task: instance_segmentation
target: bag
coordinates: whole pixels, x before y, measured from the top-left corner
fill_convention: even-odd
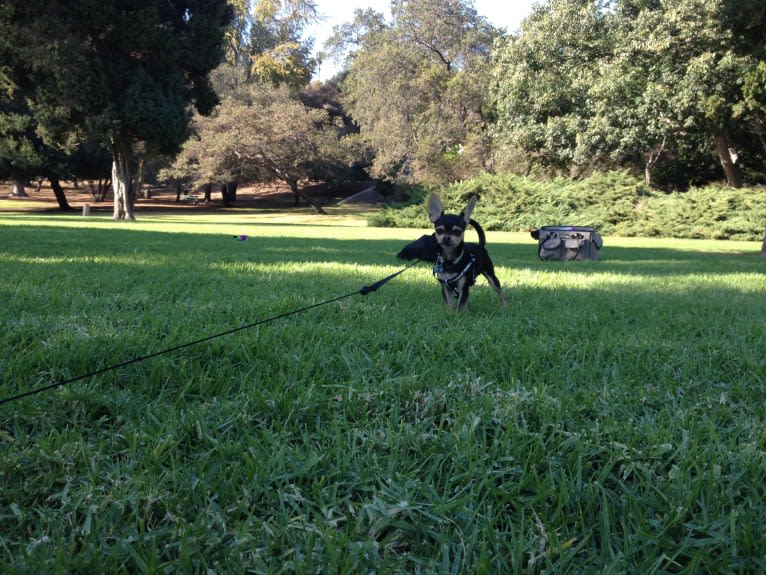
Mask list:
[[[603,241],[598,232],[593,227],[569,226],[544,226],[531,232],[532,237],[538,240],[538,254],[541,260],[581,260],[585,259],[598,260]]]

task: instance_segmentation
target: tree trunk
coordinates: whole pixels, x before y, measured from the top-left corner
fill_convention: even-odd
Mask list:
[[[294,180],[289,180],[287,182],[292,192],[296,197],[296,203],[298,199],[302,199],[308,203],[315,211],[317,214],[326,215],[326,213],[321,206],[302,193],[297,184]]]
[[[743,179],[740,171],[732,157],[726,138],[723,134],[716,134],[714,137],[715,148],[724,171],[728,185],[735,188],[741,188],[743,184]]]
[[[25,182],[20,179],[15,179],[13,182],[11,196],[16,197],[29,197],[25,190]]]
[[[766,153],[766,138],[764,138],[764,129],[762,128],[758,128],[757,131],[758,136],[764,152]]]
[[[229,185],[225,183],[221,185],[222,205],[224,207],[231,207],[232,203],[228,186]]]
[[[112,179],[114,194],[114,201],[113,220],[135,220],[134,211],[136,192],[133,180],[133,154],[131,142],[127,138],[117,137],[113,142],[113,156]]]
[[[222,196],[222,201],[223,207],[231,207],[236,201],[236,197],[238,185],[238,182],[233,181],[222,184],[221,190]]]
[[[105,201],[108,194],[109,187],[111,186],[111,181],[107,179],[99,179],[98,190],[99,188],[99,194],[97,200],[99,202]]]
[[[234,203],[237,199],[238,181],[231,181],[226,184],[229,196],[230,201]]]
[[[764,234],[764,240],[763,240],[761,249],[760,254],[761,257],[766,257],[766,231]]]
[[[662,143],[656,151],[657,152],[649,152],[644,169],[644,182],[647,187],[652,187],[653,178],[652,177],[652,171],[664,152],[666,144],[666,137],[663,137]]]
[[[54,177],[50,177],[49,180],[59,206],[62,211],[68,211],[73,209],[68,203],[63,188],[60,184],[59,178]]]
[[[138,195],[139,193],[141,198],[148,199],[149,197],[148,189],[144,190],[143,183],[144,185],[144,165],[145,163],[143,158],[141,158],[138,163],[137,175],[136,180],[136,184],[135,188]]]

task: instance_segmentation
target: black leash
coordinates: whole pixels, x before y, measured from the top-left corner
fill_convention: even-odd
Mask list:
[[[364,286],[358,290],[324,301],[287,312],[213,335],[150,354],[138,357],[85,374],[66,380],[62,380],[12,396],[0,399],[0,405],[19,400],[23,398],[41,393],[114,370],[206,342],[241,331],[284,318],[357,295],[366,295],[376,291],[386,283],[420,262],[420,259],[392,274],[372,284]]]

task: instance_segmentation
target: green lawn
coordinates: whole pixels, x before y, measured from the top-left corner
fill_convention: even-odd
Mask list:
[[[759,243],[606,238],[600,262],[540,262],[527,234],[488,233],[491,252],[511,304],[504,310],[482,278],[473,291],[464,314],[447,313],[427,264],[410,269],[371,295],[357,295],[0,406],[0,573],[761,573],[766,571],[766,268]],[[218,216],[143,215],[138,222],[120,225],[103,216],[3,215],[0,220],[0,399],[341,296],[403,268],[393,255],[423,230],[369,228],[349,217],[244,213]]]

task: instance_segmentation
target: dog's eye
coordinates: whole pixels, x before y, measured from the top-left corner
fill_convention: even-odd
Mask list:
[[[445,233],[445,229],[442,227],[437,227],[435,230],[437,234],[443,234]]]

